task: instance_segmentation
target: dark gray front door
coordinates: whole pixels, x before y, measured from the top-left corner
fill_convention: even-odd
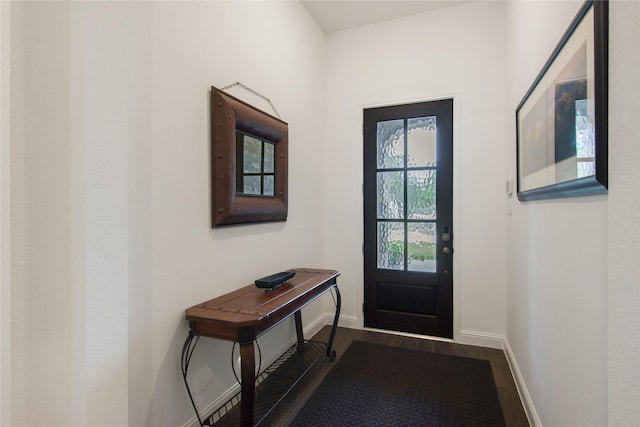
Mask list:
[[[453,338],[453,282],[452,278],[453,254],[452,204],[453,170],[453,99],[442,100],[368,109],[364,109],[364,255],[365,303],[364,312],[365,326],[369,327]]]

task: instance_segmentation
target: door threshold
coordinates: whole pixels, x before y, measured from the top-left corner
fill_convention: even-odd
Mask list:
[[[370,331],[375,332],[408,337],[429,340],[452,343],[456,342],[453,339],[440,337],[436,336],[424,335],[412,333],[405,332],[380,329],[368,327],[361,328],[366,331]]]

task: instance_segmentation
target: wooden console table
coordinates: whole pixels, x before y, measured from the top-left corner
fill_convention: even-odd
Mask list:
[[[290,316],[295,316],[298,351],[304,351],[304,340],[300,309],[330,289],[336,289],[336,310],[332,328],[326,350],[327,357],[334,360],[335,352],[332,348],[339,316],[341,301],[336,279],[341,274],[337,271],[303,268],[289,270],[297,274],[274,290],[259,289],[253,284],[192,307],[186,310],[186,317],[190,325],[190,331],[182,351],[182,370],[184,381],[199,422],[203,424],[189,389],[187,378],[188,365],[195,346],[194,337],[204,337],[215,338],[239,343],[241,362],[241,397],[240,401],[241,413],[240,426],[252,426],[254,421],[255,381],[255,363],[254,340]]]

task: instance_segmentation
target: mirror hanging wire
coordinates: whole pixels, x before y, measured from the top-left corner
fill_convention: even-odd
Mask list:
[[[273,111],[278,119],[282,119],[281,118],[277,110],[269,98],[252,89],[240,82],[236,82],[221,88],[222,92],[235,87],[239,87],[260,98],[268,102]]]

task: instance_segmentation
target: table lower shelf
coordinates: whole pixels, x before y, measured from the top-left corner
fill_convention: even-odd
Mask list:
[[[255,425],[259,425],[262,421],[300,380],[321,356],[326,356],[326,343],[314,341],[305,341],[305,350],[301,352],[297,350],[297,344],[292,345],[289,349],[259,375],[256,380],[254,415]],[[204,420],[203,425],[214,426],[238,426],[240,422],[240,391]]]

